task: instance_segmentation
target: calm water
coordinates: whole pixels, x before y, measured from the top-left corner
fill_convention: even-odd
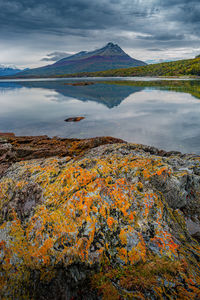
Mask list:
[[[17,135],[42,135],[83,138],[99,136],[112,136],[121,138],[127,141],[151,145],[168,150],[177,150],[186,153],[200,153],[200,81],[171,81],[169,82],[143,81],[132,82],[108,83],[101,81],[92,85],[84,86],[73,86],[63,84],[73,80],[45,80],[37,81],[26,81],[0,82],[0,132],[13,132]],[[82,116],[86,118],[80,122],[72,123],[66,123],[64,120],[68,117]]]

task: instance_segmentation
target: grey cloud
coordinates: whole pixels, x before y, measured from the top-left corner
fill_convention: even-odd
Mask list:
[[[128,48],[146,50],[152,52],[167,51],[174,48],[189,48],[200,47],[200,0],[194,0],[91,0],[27,0],[0,0],[0,52],[2,44],[8,47],[22,47],[29,50],[41,52],[40,58],[46,51],[53,52],[57,49],[61,52],[77,52],[81,50],[90,50],[93,48],[101,46],[111,40],[124,48]],[[60,59],[59,54],[45,57],[41,61],[52,61]],[[133,37],[130,33],[134,33]]]
[[[146,16],[149,12],[149,7],[148,10],[143,6],[137,6],[138,0],[111,1],[101,0],[103,1],[93,0],[94,1],[86,0],[67,0],[49,1],[45,0],[39,1],[11,0],[3,1],[5,0],[0,0],[0,25],[8,30],[12,28],[15,31],[19,30],[26,31],[38,31],[36,30],[46,31],[57,30],[61,32],[71,29],[102,29],[111,26],[122,27],[129,24],[134,15],[140,17]]]
[[[0,36],[4,36],[8,33],[21,34],[31,33],[61,35],[76,35],[81,37],[90,36],[94,30],[106,31],[107,29],[111,29],[115,32],[122,30],[133,31],[150,34],[158,40],[184,39],[183,34],[185,28],[179,28],[178,23],[187,22],[187,33],[191,28],[195,33],[195,27],[197,31],[198,29],[196,25],[199,21],[200,5],[198,0],[192,0],[188,2],[179,0],[152,0],[148,1],[144,0],[78,0],[43,0],[39,1],[33,0],[0,0],[0,23],[1,29]],[[138,39],[151,39],[148,37],[144,37],[138,34]],[[167,30],[172,30],[171,34],[166,35]],[[181,29],[180,33],[175,32]],[[174,28],[170,24],[174,24]]]
[[[175,22],[175,24],[178,24],[182,26],[182,28],[176,28],[185,32],[194,33],[200,32],[199,23],[200,25],[200,17],[199,19],[200,11],[200,4],[199,0],[172,0],[164,1],[166,0],[161,0],[160,4],[161,6],[162,12],[166,12],[164,13],[164,17],[163,19],[169,22]]]
[[[151,36],[144,37],[140,37],[141,39],[150,40],[169,41],[175,40],[176,41],[183,40],[185,36],[183,35],[185,34],[167,33],[157,33],[159,34],[155,34]]]
[[[166,51],[166,49],[158,48],[151,48],[146,50],[150,51],[157,52],[163,51]]]
[[[41,61],[57,61],[61,59],[72,55],[72,54],[64,52],[56,51],[51,53],[50,53],[46,55],[47,57],[42,58]]]

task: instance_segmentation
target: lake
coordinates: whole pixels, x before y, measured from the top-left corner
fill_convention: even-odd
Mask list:
[[[176,150],[185,153],[195,153],[200,154],[200,82],[196,80],[183,80],[173,79],[167,80],[142,78],[127,78],[115,79],[105,78],[87,79],[66,79],[26,80],[0,81],[0,132],[13,132],[17,135],[39,135],[58,136],[70,138],[84,138],[100,136],[111,136],[120,138],[130,142],[145,144],[168,150]],[[85,118],[79,122],[64,122],[66,118],[81,116]],[[94,84],[82,86],[72,84],[80,81],[94,81]]]

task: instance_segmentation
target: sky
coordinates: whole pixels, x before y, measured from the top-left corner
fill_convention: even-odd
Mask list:
[[[59,59],[69,55],[83,50],[90,51],[101,47],[110,42],[116,43],[125,51],[134,58],[149,62],[155,62],[188,58],[193,58],[200,53],[200,0],[39,0],[0,0],[0,64],[9,65],[14,65],[21,68],[30,67],[36,67],[52,63]]]

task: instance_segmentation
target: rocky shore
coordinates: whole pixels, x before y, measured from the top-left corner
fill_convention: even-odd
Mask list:
[[[100,299],[200,299],[200,156],[192,154],[182,154],[178,152],[168,152],[147,146],[127,143],[121,140],[109,137],[102,137],[84,140],[41,137],[18,137],[6,135],[0,137],[0,299],[83,299],[87,300]]]

